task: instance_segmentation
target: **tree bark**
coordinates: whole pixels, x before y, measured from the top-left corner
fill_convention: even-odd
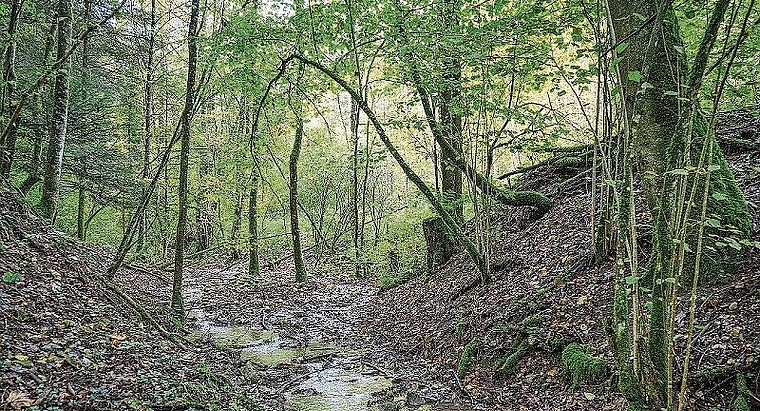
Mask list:
[[[432,272],[445,263],[452,257],[456,250],[455,244],[449,233],[446,229],[443,219],[438,216],[425,219],[422,223],[423,231],[427,247],[426,259],[428,272]]]
[[[251,183],[249,197],[248,224],[249,244],[249,262],[248,273],[251,278],[255,278],[259,276],[260,272],[259,251],[258,226],[258,216],[257,212],[258,204],[258,188],[259,182],[258,173],[255,167],[251,170]]]
[[[41,203],[43,215],[54,222],[56,216],[60,192],[60,181],[68,119],[69,87],[69,79],[71,67],[71,58],[69,54],[66,62],[60,66],[56,72],[54,90],[54,110],[48,147],[47,159],[45,165]],[[64,56],[70,50],[72,30],[71,0],[58,0],[58,33],[57,56]]]
[[[191,115],[195,102],[195,86],[198,55],[197,37],[198,33],[199,7],[199,0],[191,0],[190,18],[188,28],[188,64],[185,105],[180,123],[180,136],[181,146],[180,153],[179,196],[179,210],[175,242],[174,268],[171,306],[178,315],[184,315],[184,306],[182,294],[185,236],[186,235],[188,202],[187,197],[190,142],[190,125]]]
[[[0,105],[0,109],[4,115],[6,103],[10,106],[9,114],[15,110],[14,102],[16,87],[16,77],[15,66],[17,50],[17,31],[19,18],[22,8],[23,0],[13,0],[8,25],[7,34],[9,41],[5,51],[3,76],[4,84],[2,95],[2,101]],[[16,144],[19,119],[15,119],[11,125],[12,128],[9,133],[4,144],[0,144],[0,178],[8,178],[10,175]]]
[[[305,282],[307,278],[307,274],[303,259],[299,225],[298,210],[298,177],[297,168],[301,147],[303,135],[303,123],[302,119],[298,118],[295,136],[289,162],[289,200],[291,231],[292,237],[295,268],[295,278],[297,282]]]
[[[156,31],[156,19],[155,0],[151,0],[148,46],[144,90],[144,127],[142,185],[145,185],[150,176],[151,149],[153,129],[153,88],[154,60],[155,41]],[[147,226],[147,222],[148,208],[146,207],[141,214],[139,222],[138,230],[137,249],[144,248]],[[143,186],[142,195],[145,196],[147,190]]]
[[[442,40],[441,53],[443,57],[441,87],[438,112],[442,137],[448,142],[452,149],[451,151],[443,150],[441,166],[441,182],[442,194],[446,205],[452,210],[454,215],[460,222],[464,222],[462,197],[463,189],[462,170],[455,165],[457,158],[463,158],[462,123],[462,117],[459,111],[461,88],[460,90],[461,72],[460,61],[456,47],[452,46],[459,24],[460,0],[443,0],[441,15],[444,36],[449,37]]]

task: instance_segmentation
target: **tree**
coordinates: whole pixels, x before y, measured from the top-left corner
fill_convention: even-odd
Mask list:
[[[60,192],[60,181],[68,119],[69,89],[69,81],[71,66],[70,53],[64,64],[59,67],[56,72],[53,98],[54,102],[52,122],[44,173],[41,203],[43,214],[48,218],[54,220],[57,210]],[[72,25],[71,0],[58,0],[58,32],[57,53],[58,59],[64,58],[71,48]]]
[[[18,25],[22,7],[22,0],[13,0],[10,13],[7,34],[9,41],[4,53],[3,72],[3,81],[2,98],[0,102],[0,110],[4,115],[6,105],[10,106],[8,112],[12,114],[15,109],[15,98],[17,77],[16,76],[17,37]],[[0,144],[0,178],[8,178],[10,174],[12,164],[15,151],[17,133],[19,120],[17,118],[10,126],[11,128],[4,144]]]
[[[647,269],[647,282],[652,287],[647,314],[639,306],[640,289],[636,278],[627,282],[621,274],[616,285],[615,308],[615,348],[621,370],[620,389],[634,407],[674,407],[673,380],[673,327],[679,289],[684,284],[696,285],[697,281],[713,281],[733,272],[741,258],[741,251],[720,245],[722,237],[747,236],[751,222],[746,203],[701,110],[699,94],[710,54],[729,2],[720,0],[714,5],[693,62],[688,65],[675,8],[670,1],[658,2],[607,0],[615,61],[612,66],[622,91],[624,127],[623,157],[627,176],[619,202],[620,237],[623,243],[617,252],[636,262],[635,222],[632,182],[635,177],[643,183],[646,202],[654,220],[653,253]],[[633,325],[629,325],[627,288],[633,282]],[[705,232],[705,215],[718,222]],[[682,394],[685,390],[689,350],[686,355]],[[648,330],[642,336],[642,322],[649,322]],[[631,263],[631,277],[639,270]],[[680,395],[679,409],[683,408],[685,399]],[[712,95],[719,96],[721,90],[715,90]]]
[[[308,279],[303,259],[299,225],[298,210],[298,162],[301,149],[303,134],[303,122],[298,114],[297,116],[297,122],[294,140],[290,156],[289,167],[289,198],[290,220],[295,270],[295,278],[297,282],[304,282]]]
[[[199,0],[192,0],[191,4],[188,31],[188,65],[186,87],[185,107],[182,113],[180,121],[180,138],[181,146],[180,151],[179,198],[179,211],[175,241],[174,268],[171,307],[179,314],[184,315],[184,305],[182,295],[182,288],[184,257],[185,238],[188,216],[188,171],[189,165],[191,113],[195,105],[196,77],[198,58],[198,32],[199,10]]]
[[[142,173],[143,183],[147,182],[150,176],[151,154],[151,147],[153,136],[153,121],[154,72],[155,70],[154,57],[156,45],[156,30],[157,26],[156,11],[156,4],[155,0],[151,0],[149,14],[148,41],[146,53],[144,93],[144,130],[143,153],[143,168]],[[137,247],[140,248],[144,245],[147,227],[147,208],[140,217],[138,231]],[[143,189],[143,196],[146,196],[146,189]]]
[[[439,3],[443,37],[440,42],[441,68],[441,78],[439,82],[440,92],[438,100],[438,114],[442,138],[451,146],[452,150],[442,150],[441,167],[441,185],[443,197],[452,209],[454,217],[463,222],[463,204],[461,199],[463,192],[462,170],[454,165],[458,159],[463,157],[462,125],[461,104],[460,100],[461,62],[457,48],[458,42],[456,38],[459,34],[459,13],[461,6],[461,0],[443,0]]]

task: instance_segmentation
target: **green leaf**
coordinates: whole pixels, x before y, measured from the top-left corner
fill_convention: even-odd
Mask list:
[[[615,52],[618,54],[622,54],[629,46],[630,45],[626,42],[622,42],[615,47]]]
[[[721,227],[721,224],[719,220],[711,218],[709,218],[705,220],[706,225],[707,225],[711,227]]]
[[[596,399],[596,395],[592,393],[588,392],[584,392],[583,394],[586,399],[590,401],[592,401]]]
[[[718,165],[710,165],[709,167],[708,165],[708,170],[711,171],[715,171],[720,170],[720,166]]]
[[[628,74],[628,80],[630,81],[637,82],[637,83],[641,82],[642,76],[641,72],[639,71],[629,71]]]
[[[724,194],[719,192],[715,192],[711,194],[713,198],[718,201],[724,201],[728,199],[728,197]]]
[[[676,91],[668,90],[670,91],[666,91],[663,93],[667,96],[677,96],[680,94]]]
[[[625,280],[626,284],[631,285],[638,283],[639,279],[639,277],[635,276],[629,276],[625,278]]]
[[[9,271],[4,273],[2,278],[4,282],[10,284],[15,283],[19,281],[24,277],[21,273],[12,271]]]
[[[654,87],[651,83],[647,82],[643,82],[641,85],[641,88],[645,90],[648,89],[654,88]]]

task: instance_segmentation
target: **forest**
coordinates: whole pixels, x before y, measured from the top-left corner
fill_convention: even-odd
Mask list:
[[[279,410],[302,411],[627,410],[760,410],[760,5],[748,0],[0,0],[0,410]]]

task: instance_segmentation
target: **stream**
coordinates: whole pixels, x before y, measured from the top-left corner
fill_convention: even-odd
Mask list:
[[[372,284],[336,274],[314,272],[308,283],[294,284],[291,280],[287,266],[276,272],[265,273],[253,283],[239,281],[243,268],[233,266],[217,271],[198,269],[189,271],[185,279],[184,297],[191,329],[190,340],[212,343],[218,347],[238,351],[242,365],[258,370],[258,379],[266,410],[303,411],[454,411],[474,408],[448,405],[453,394],[437,381],[419,381],[418,370],[404,373],[397,369],[396,355],[372,344],[370,337],[375,330],[367,329],[366,320],[374,315],[372,302],[377,290]]]

